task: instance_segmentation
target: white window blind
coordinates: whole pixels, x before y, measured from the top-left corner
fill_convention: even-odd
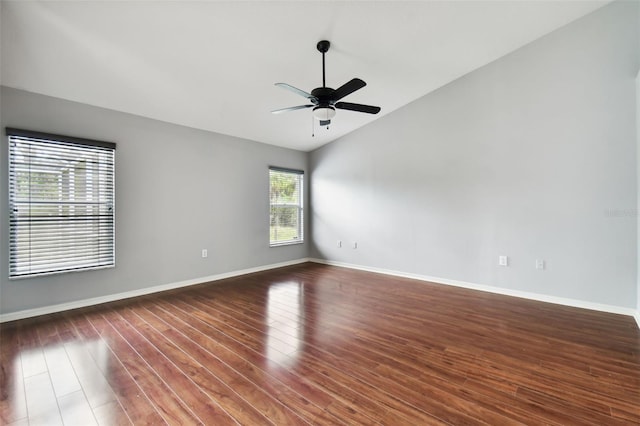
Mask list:
[[[10,215],[9,238],[9,277],[13,278],[114,266],[115,262],[114,185],[114,164],[115,144],[8,128],[6,132],[9,140],[9,197]]]
[[[303,183],[304,171],[286,169],[274,167],[269,167],[270,189],[270,244],[271,246],[303,242],[304,217],[303,212]]]

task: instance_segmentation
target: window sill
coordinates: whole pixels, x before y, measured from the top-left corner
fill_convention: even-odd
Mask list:
[[[274,243],[270,243],[269,246],[270,247],[276,247],[293,245],[304,244],[304,240],[294,240],[290,241],[287,241]]]

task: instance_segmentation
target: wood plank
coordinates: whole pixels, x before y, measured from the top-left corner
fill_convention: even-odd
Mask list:
[[[63,396],[58,398],[58,403],[64,425],[80,425],[89,426],[98,424],[92,409],[87,400],[82,390],[75,391],[77,392],[68,393]]]
[[[55,395],[48,372],[39,373],[25,378],[25,393],[27,401],[28,418],[30,424],[63,424],[58,405]]]
[[[212,422],[216,424],[235,424],[231,416],[241,423],[248,424],[268,423],[268,417],[238,395],[237,383],[230,380],[226,381],[215,375],[212,370],[219,374],[229,373],[227,367],[214,362],[215,355],[207,354],[200,358],[195,358],[189,355],[189,351],[193,343],[163,323],[158,326],[163,332],[156,330],[147,322],[129,310],[121,310],[120,314],[132,325],[126,325],[120,322],[122,329],[134,328],[144,334],[147,341],[143,341],[140,336],[133,336],[128,332],[128,340],[136,345],[141,354],[147,358],[157,359],[153,364],[160,376],[171,377],[171,386],[181,394],[189,397],[188,404],[199,415],[203,422]],[[218,401],[225,401],[223,410]],[[207,360],[205,366],[197,360]],[[163,358],[158,357],[155,352],[159,353]],[[153,352],[153,358],[148,355]]]
[[[146,359],[134,348],[135,342],[131,342],[121,335],[118,329],[118,324],[113,324],[108,312],[102,312],[102,315],[89,318],[90,322],[114,353],[118,354],[118,358],[129,374],[140,385],[140,389],[145,395],[166,423],[173,424],[198,424],[202,422],[195,417],[191,411],[177,394],[155,370],[151,365],[158,361],[153,357]]]
[[[89,353],[110,387],[117,399],[121,408],[125,411],[128,419],[135,424],[160,424],[165,423],[162,417],[149,400],[143,390],[121,362],[117,354],[113,352],[106,341],[102,339],[100,335],[87,319],[88,315],[100,315],[100,308],[93,310],[86,310],[87,316],[82,313],[67,317],[73,324],[80,341]]]
[[[20,421],[28,421],[27,416],[27,409],[22,366],[20,351],[19,333],[17,327],[15,325],[0,327],[0,423],[4,424],[8,424]]]
[[[255,370],[263,373],[275,380],[268,379],[269,386],[273,386],[274,393],[280,401],[290,404],[291,399],[295,400],[295,405],[304,409],[298,414],[306,414],[307,418],[325,419],[325,424],[335,424],[339,419],[323,414],[322,408],[330,404],[333,399],[331,395],[299,375],[293,374],[287,369],[275,363],[265,355],[222,333],[216,333],[212,326],[210,321],[202,321],[187,315],[184,311],[176,310],[173,304],[163,304],[167,314],[170,312],[178,319],[183,321],[190,328],[182,328],[183,333],[206,350],[219,357],[239,371],[251,373]],[[165,317],[162,310],[152,309],[159,317]],[[255,378],[256,382],[261,380]]]

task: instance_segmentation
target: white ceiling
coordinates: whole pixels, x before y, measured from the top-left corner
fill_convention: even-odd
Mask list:
[[[313,149],[354,130],[606,4],[610,0],[594,1],[265,1],[1,1],[1,84],[11,87],[193,127],[305,151]],[[307,109],[274,116],[270,110],[304,104],[305,99],[273,85],[282,81],[309,92],[322,84],[321,55],[316,49],[316,42],[325,38],[333,43],[326,57],[327,85],[336,88],[356,76],[366,81],[367,86],[342,100],[380,106],[383,110],[377,116],[340,110],[328,130],[316,126],[315,137],[311,136],[311,111]]]

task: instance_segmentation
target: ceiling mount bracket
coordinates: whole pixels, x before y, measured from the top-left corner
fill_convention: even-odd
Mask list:
[[[317,43],[317,50],[322,53],[324,54],[324,53],[328,52],[330,46],[330,42],[326,40],[322,40]]]

